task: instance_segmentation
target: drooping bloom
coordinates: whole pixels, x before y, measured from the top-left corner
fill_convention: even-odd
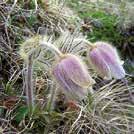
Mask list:
[[[68,54],[69,55],[64,55],[56,65],[54,68],[53,73],[57,81],[65,94],[67,98],[68,99],[72,100],[76,100],[77,101],[82,99],[86,96],[88,92],[88,88],[92,86],[93,83],[94,85],[94,80],[90,77],[89,73],[86,67],[83,63],[78,57],[74,55]]]
[[[89,62],[101,77],[108,79],[112,79],[113,78],[117,79],[121,79],[125,77],[125,71],[122,65],[123,63],[120,59],[116,50],[116,49],[109,44],[104,42],[96,42],[90,50],[87,55],[89,60]]]

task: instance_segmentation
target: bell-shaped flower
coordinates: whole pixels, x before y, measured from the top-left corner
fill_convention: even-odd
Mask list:
[[[89,60],[89,62],[99,75],[104,78],[109,79],[115,78],[116,79],[121,79],[125,77],[125,71],[122,65],[123,63],[120,59],[117,52],[115,48],[109,44],[104,42],[98,42],[94,43],[94,44],[90,50],[87,55]]]
[[[91,88],[94,83],[94,80],[91,78],[87,69],[83,62],[82,63],[81,59],[74,55],[68,54],[66,55],[64,55],[56,65],[54,68],[53,73],[56,79],[60,86],[60,87],[65,94],[67,98],[67,99],[74,100],[79,101],[77,100],[82,100],[87,94],[88,93],[88,89]]]

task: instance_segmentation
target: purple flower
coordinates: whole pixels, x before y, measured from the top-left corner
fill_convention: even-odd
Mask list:
[[[57,81],[61,87],[67,98],[73,100],[80,100],[84,98],[87,94],[88,92],[88,88],[92,86],[93,83],[94,85],[94,81],[90,76],[86,67],[78,57],[70,54],[71,55],[67,54],[69,55],[66,55],[61,59],[60,60],[54,68],[53,73]]]
[[[101,77],[108,79],[112,79],[113,78],[117,79],[121,79],[125,77],[125,71],[122,65],[123,64],[119,57],[117,52],[115,48],[108,44],[104,42],[96,42],[93,47],[88,54],[88,57],[89,61],[93,67],[98,73]]]

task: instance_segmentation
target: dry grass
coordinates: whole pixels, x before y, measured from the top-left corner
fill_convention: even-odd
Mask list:
[[[91,97],[90,93],[83,103],[79,104],[79,108],[76,110],[72,109],[68,109],[64,101],[64,95],[60,94],[56,96],[54,111],[48,112],[48,100],[50,97],[50,90],[58,88],[51,74],[51,69],[53,66],[55,57],[49,50],[43,49],[38,46],[38,38],[42,37],[36,34],[46,35],[45,40],[54,44],[63,52],[81,55],[82,59],[86,62],[85,55],[85,45],[80,39],[86,39],[76,30],[75,32],[74,28],[78,23],[76,22],[78,18],[65,4],[65,3],[58,0],[54,1],[52,0],[45,3],[41,0],[27,1],[19,1],[15,0],[12,2],[8,0],[6,1],[0,2],[0,43],[0,94],[1,97],[0,102],[0,133],[9,134],[35,133],[40,134],[45,133],[49,134],[56,133],[61,134],[90,133],[94,134],[105,133],[133,133],[134,117],[134,106],[130,103],[128,88],[133,92],[134,90],[134,86],[132,83],[132,79],[128,78],[128,87],[120,81],[113,81],[107,82],[100,80],[94,86],[95,92]],[[26,82],[24,71],[26,71],[27,59],[31,53],[34,53],[32,71],[33,71],[32,78],[32,84],[34,91],[34,96],[35,100],[34,109],[32,115],[28,115],[28,109],[26,103],[26,96],[24,92]],[[92,76],[99,79],[93,71]],[[71,35],[69,30],[74,31]],[[21,43],[21,54],[19,49]],[[33,37],[31,40],[28,38]]]

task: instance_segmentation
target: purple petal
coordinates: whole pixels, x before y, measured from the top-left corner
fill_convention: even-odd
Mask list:
[[[121,78],[125,77],[125,70],[123,68],[122,63],[115,48],[108,44],[104,42],[96,42],[95,44],[96,48],[92,49],[89,55],[91,61],[94,66],[99,74],[101,74],[101,76],[109,78],[113,77],[117,79],[121,79]]]
[[[121,79],[125,77],[125,71],[123,67],[121,67],[123,66],[117,63],[113,64],[109,64],[112,76],[116,79]]]
[[[54,71],[54,75],[56,78],[56,79],[62,88],[63,92],[65,93],[67,97],[71,99],[76,99],[74,100],[79,99],[83,99],[87,93],[87,90],[82,88],[74,83],[70,78],[69,80],[68,74],[65,72],[63,67],[59,64],[55,67]]]
[[[110,69],[107,63],[104,59],[103,56],[98,48],[94,48],[89,54],[89,58],[91,63],[92,63],[93,66],[100,75],[100,76],[104,77],[108,77],[109,78],[110,77],[111,79],[110,70]]]
[[[111,47],[113,46],[109,44],[104,42],[96,42],[95,44],[100,51],[106,54],[109,60],[112,61],[113,59],[117,61],[115,62],[121,63],[121,61],[118,55],[117,50],[113,47]]]
[[[98,49],[99,49],[102,56],[104,60],[107,64],[109,66],[112,77],[117,78],[115,79],[120,79],[124,77],[125,77],[125,71],[122,66],[121,61],[119,58],[118,54],[117,53],[114,48],[113,49],[110,45],[106,44],[102,44]]]
[[[80,86],[84,88],[88,88],[89,86],[93,84],[93,80],[90,76],[87,69],[79,58],[73,55],[68,55],[68,57],[66,59],[62,60],[61,64],[64,69],[64,70],[70,79],[75,83]]]

